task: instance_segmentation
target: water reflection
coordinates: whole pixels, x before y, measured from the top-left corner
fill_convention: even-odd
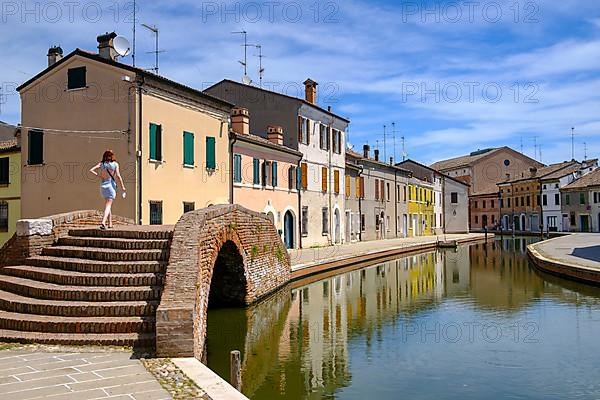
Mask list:
[[[525,348],[524,337],[533,337],[532,332],[523,331],[523,324],[539,323],[539,309],[549,300],[553,308],[565,304],[561,311],[584,306],[597,317],[599,293],[597,289],[571,283],[564,286],[553,277],[555,284],[529,267],[525,252],[526,246],[532,239],[511,238],[449,250],[411,256],[336,276],[295,288],[284,289],[255,306],[245,310],[214,310],[209,312],[208,333],[208,364],[222,376],[228,377],[228,352],[236,348],[243,353],[243,392],[251,399],[398,398],[400,393],[421,398],[447,397],[462,398],[478,398],[484,394],[502,374],[496,370],[500,366],[518,369],[529,363],[526,357],[529,351],[537,351],[532,344]],[[493,335],[504,328],[497,341],[489,340],[492,331],[485,331],[484,340],[466,340],[465,323],[495,323]],[[478,379],[448,394],[448,384],[467,379],[467,375]],[[471,365],[485,365],[479,370],[457,371]],[[463,329],[464,339],[453,341],[457,330]],[[539,395],[519,394],[526,398],[545,398]],[[507,329],[512,323],[517,327],[514,332]],[[507,380],[515,379],[503,369]],[[505,395],[520,386],[514,385]]]

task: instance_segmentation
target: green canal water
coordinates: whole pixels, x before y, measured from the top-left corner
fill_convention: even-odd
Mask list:
[[[525,399],[600,399],[600,289],[540,274],[529,265],[524,248],[532,239],[511,238],[407,257],[284,289],[251,308],[210,310],[208,324],[208,365],[222,376],[227,377],[229,351],[236,349],[242,352],[243,393],[253,399],[471,399],[494,398]]]

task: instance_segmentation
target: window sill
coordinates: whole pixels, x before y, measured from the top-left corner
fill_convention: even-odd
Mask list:
[[[181,166],[185,169],[194,169],[197,167],[194,165],[184,164]]]
[[[160,160],[148,159],[148,162],[152,164],[156,164],[160,165],[164,163],[166,163],[166,161],[164,160]]]
[[[65,89],[65,92],[73,92],[86,90],[90,87],[88,86],[83,86],[85,87],[74,88],[68,89],[70,88]]]
[[[8,182],[0,182],[0,188],[6,188],[10,186],[10,183]]]
[[[39,163],[41,164],[25,164],[24,167],[42,167],[46,164],[43,163]]]

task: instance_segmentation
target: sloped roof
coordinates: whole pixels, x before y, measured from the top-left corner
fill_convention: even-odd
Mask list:
[[[564,187],[562,190],[571,190],[584,189],[588,187],[595,187],[600,186],[600,168],[591,172],[576,180],[570,184]]]
[[[443,172],[447,170],[455,169],[461,167],[470,165],[474,162],[480,159],[493,154],[503,148],[493,148],[491,149],[483,150],[472,153],[462,156],[450,159],[439,161],[429,166],[432,169]]]
[[[568,175],[572,174],[576,172],[581,168],[581,164],[577,163],[573,163],[572,165],[567,166],[567,167],[548,174],[543,176],[541,179],[545,181],[550,180],[557,180]]]
[[[254,134],[244,134],[233,132],[237,140],[256,144],[261,146],[291,154],[300,158],[304,155],[300,152],[284,145],[282,145],[269,141],[269,140]]]
[[[446,179],[448,179],[468,187],[470,186],[469,184],[460,180],[454,178],[448,175],[446,175],[440,171],[434,169],[434,168],[430,167],[418,162],[411,159],[406,160],[399,163],[396,163],[396,166],[401,166],[408,163],[413,163],[421,167],[436,173],[442,176]]]
[[[11,140],[16,137],[15,136],[18,128],[15,126],[2,121],[0,121],[0,141],[7,141]]]
[[[346,155],[366,162],[395,170],[402,172],[412,177],[412,171],[402,168],[396,165],[390,164],[370,158],[365,158],[363,155],[351,150],[346,149]]]
[[[548,175],[558,174],[562,177],[568,174],[563,172],[563,170],[574,167],[576,170],[580,168],[580,164],[575,161],[571,161],[548,165],[544,167],[538,168],[535,176],[527,176],[502,182],[502,184],[507,184],[527,181],[530,180],[546,179]]]
[[[20,148],[19,143],[17,138],[15,138],[8,140],[0,141],[0,152],[4,153],[14,151],[20,150]]]

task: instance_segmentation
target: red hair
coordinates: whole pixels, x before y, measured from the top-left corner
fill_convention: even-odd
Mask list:
[[[114,153],[112,150],[106,150],[103,154],[102,158],[102,162],[105,163],[117,161]]]

